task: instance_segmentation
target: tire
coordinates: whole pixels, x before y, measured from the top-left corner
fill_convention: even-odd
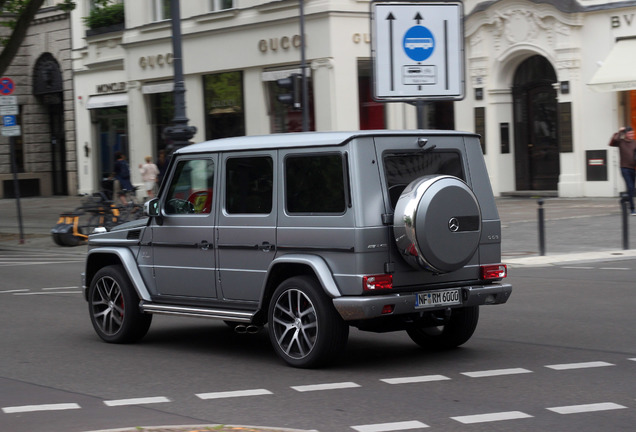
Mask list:
[[[90,285],[88,299],[90,316],[93,327],[100,338],[109,343],[129,343],[136,342],[145,336],[151,324],[152,315],[141,313],[139,309],[139,299],[131,283],[122,266],[118,265],[103,267],[97,272]]]
[[[58,245],[59,246],[67,246],[66,243],[64,243],[61,237],[61,234],[55,233],[53,233],[52,236],[54,243]]]
[[[333,362],[343,353],[348,337],[349,327],[339,315],[315,278],[306,276],[298,276],[286,280],[278,286],[269,305],[268,314],[269,336],[275,351],[290,367],[307,368],[323,366]]]
[[[479,318],[479,306],[474,306],[465,308],[453,309],[449,320],[446,325],[435,327],[414,327],[407,330],[407,333],[411,339],[421,347],[429,349],[450,349],[455,348],[463,344],[469,340],[476,329]]]

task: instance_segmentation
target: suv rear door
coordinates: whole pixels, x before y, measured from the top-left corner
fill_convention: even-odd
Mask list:
[[[260,151],[225,153],[220,156],[222,166],[220,195],[222,203],[219,210],[217,233],[219,280],[221,292],[224,300],[237,301],[259,301],[261,292],[268,268],[276,253],[277,192],[277,151]]]

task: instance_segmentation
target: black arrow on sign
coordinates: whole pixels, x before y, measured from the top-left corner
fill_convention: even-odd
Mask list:
[[[416,17],[415,15],[414,20],[416,20],[416,23],[419,24],[421,23],[419,22],[423,19],[419,12],[417,12]]]
[[[386,19],[389,21],[389,49],[390,67],[390,71],[391,91],[394,91],[394,78],[393,55],[393,21],[396,19],[390,11]]]

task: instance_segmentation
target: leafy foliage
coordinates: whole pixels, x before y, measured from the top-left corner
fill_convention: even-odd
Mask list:
[[[1,41],[4,48],[0,54],[0,77],[13,60],[25,38],[29,27],[35,16],[44,3],[44,0],[0,0],[0,17],[2,24],[11,30],[9,36]],[[75,1],[71,0],[64,0],[55,6],[65,12],[69,12],[75,8]]]
[[[108,0],[96,2],[95,7],[88,16],[83,17],[84,22],[90,29],[94,29],[107,26],[124,23],[125,18],[124,9],[124,3],[109,3]]]

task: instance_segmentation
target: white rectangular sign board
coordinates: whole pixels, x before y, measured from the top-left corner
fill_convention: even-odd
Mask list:
[[[1,135],[10,137],[13,136],[20,136],[21,134],[21,126],[17,125],[18,126],[3,126],[1,129]]]
[[[388,2],[378,1],[371,4],[372,55],[374,62],[374,98],[381,101],[440,100],[460,100],[464,98],[465,88],[463,23],[463,10],[461,2]]]
[[[17,105],[17,96],[0,96],[0,105]]]
[[[19,113],[18,105],[0,105],[0,116],[9,115],[18,115]]]

